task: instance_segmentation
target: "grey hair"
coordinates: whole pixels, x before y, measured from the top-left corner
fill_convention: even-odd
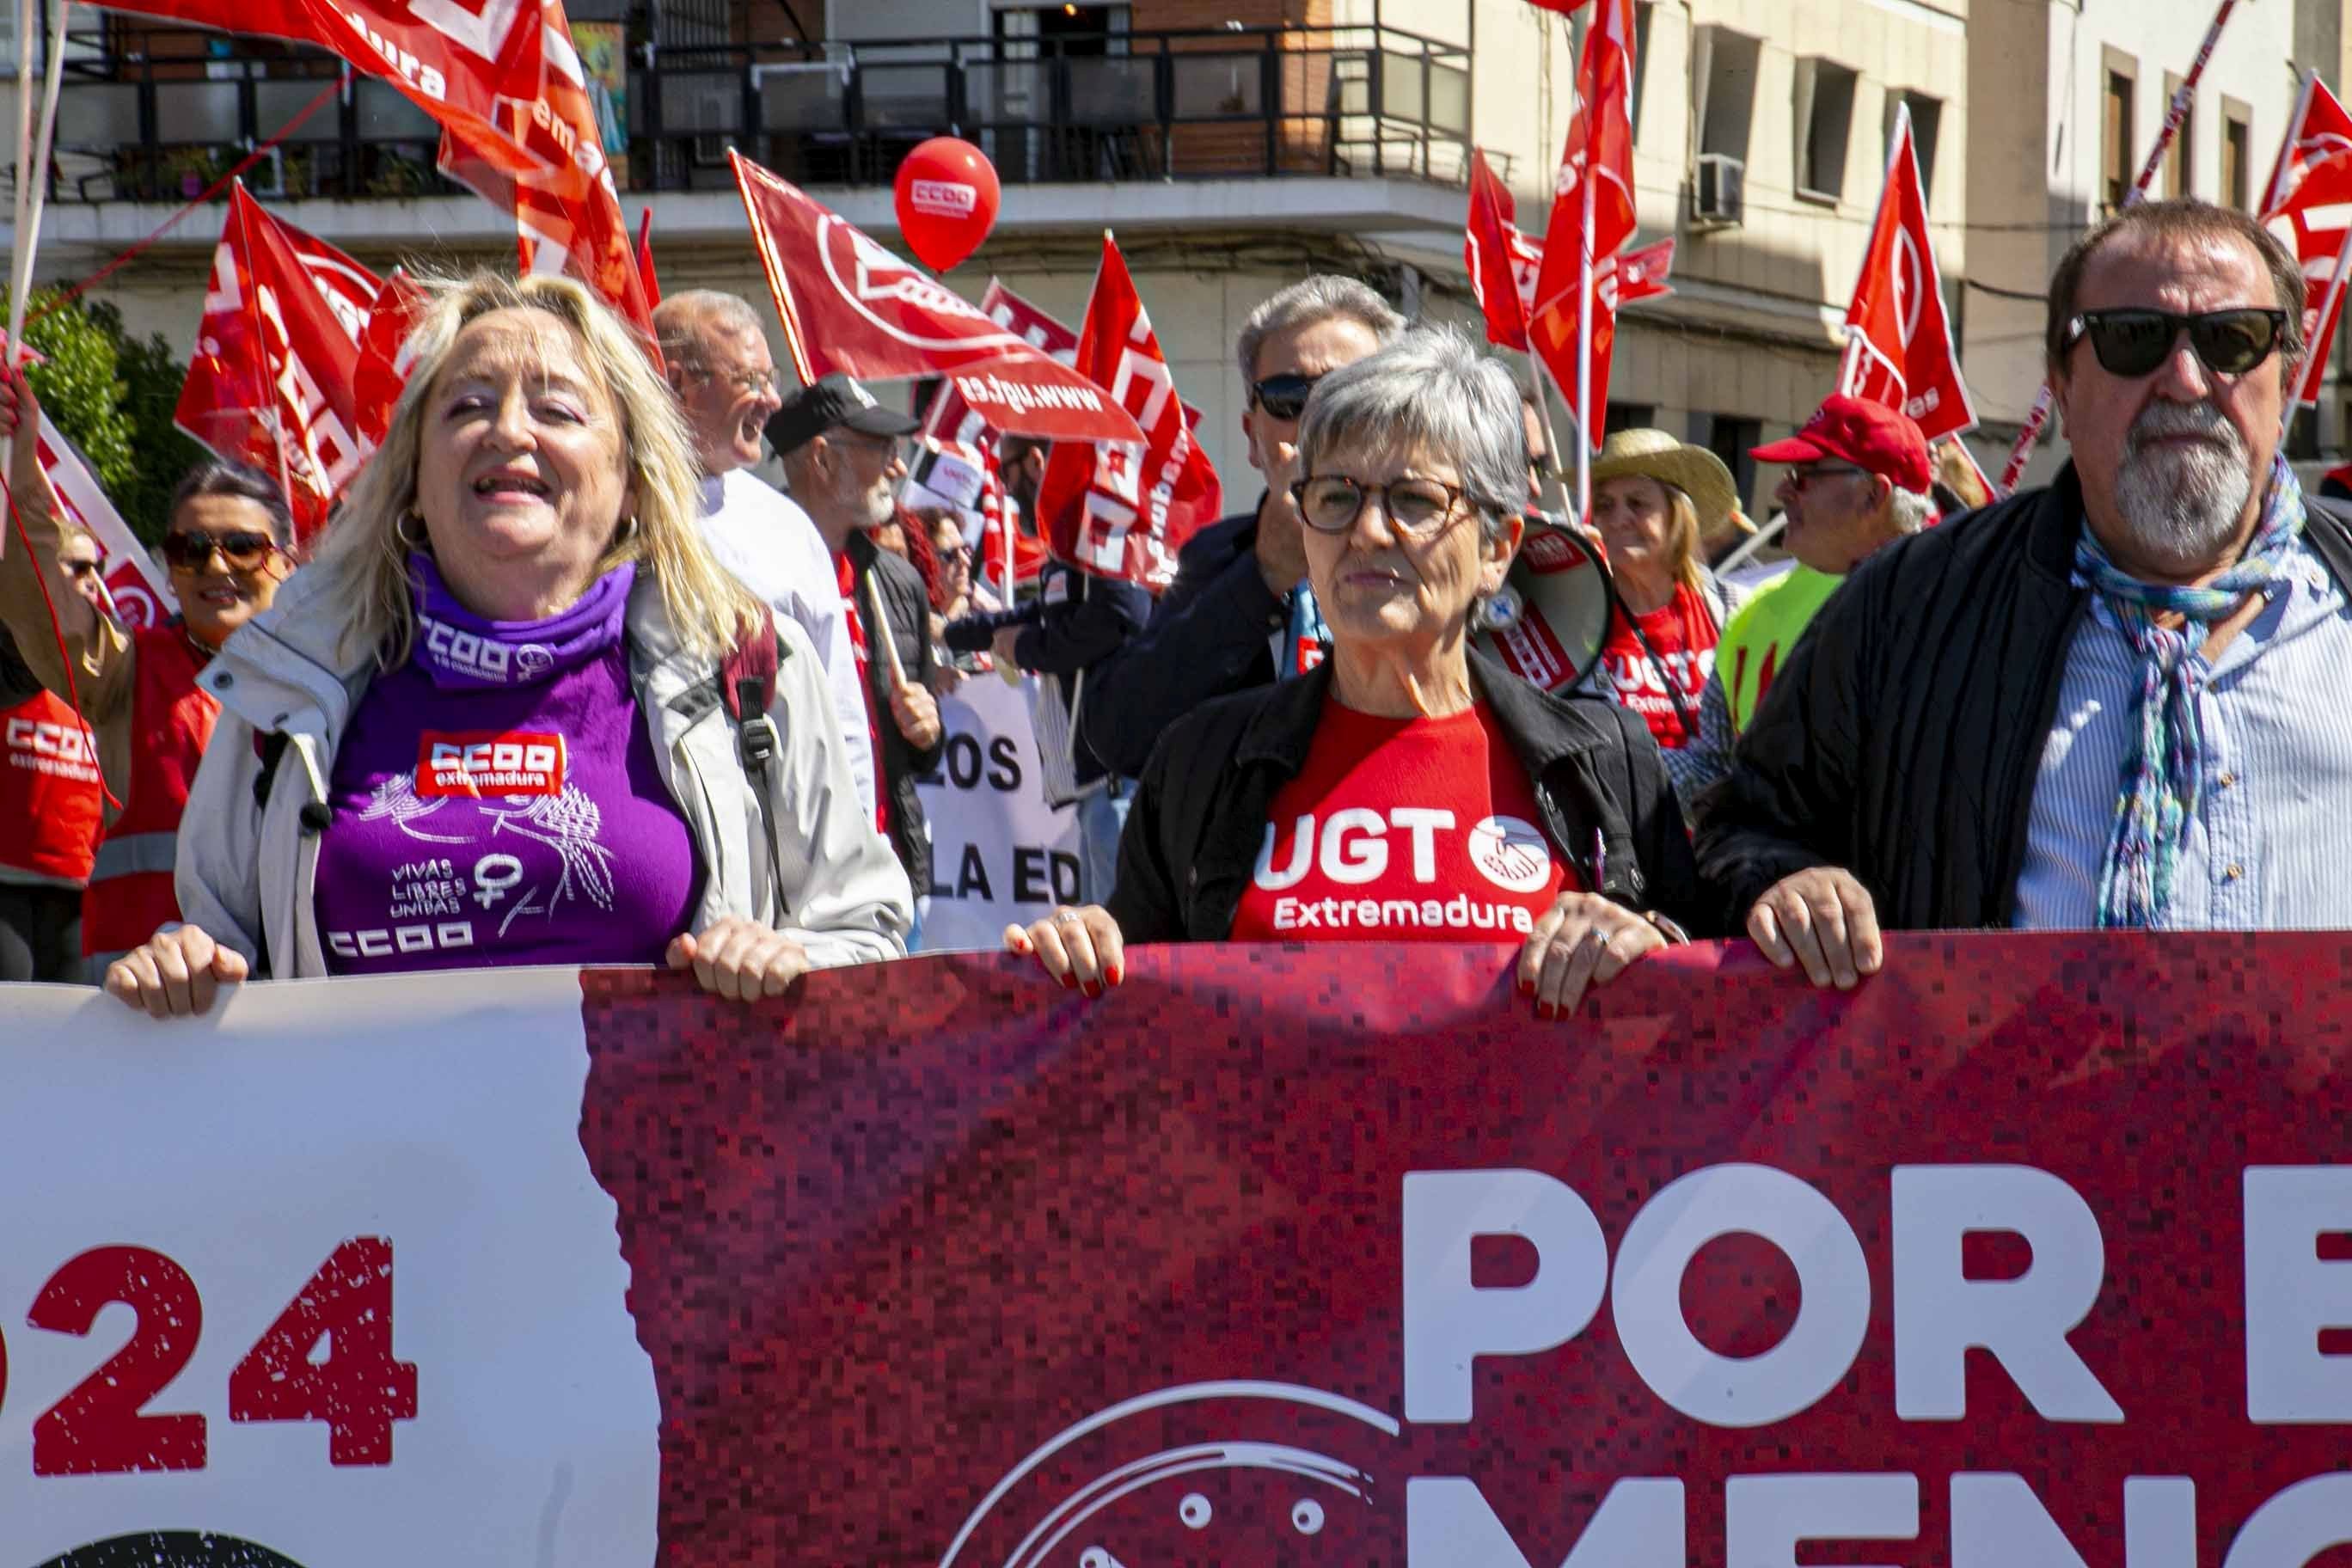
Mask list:
[[[1936,504],[1931,492],[1924,490],[1911,490],[1890,486],[1889,515],[1891,525],[1898,534],[1916,533],[1936,517]]]
[[[748,302],[739,296],[715,289],[689,289],[668,295],[653,310],[652,320],[665,363],[698,373],[708,371],[708,362],[701,351],[701,334],[716,327],[765,337],[761,321]]]
[[[1409,330],[1387,348],[1323,376],[1308,400],[1297,435],[1298,473],[1312,474],[1319,460],[1334,453],[1424,452],[1454,467],[1461,488],[1482,514],[1482,539],[1490,544],[1502,535],[1504,518],[1517,514],[1525,503],[1529,458],[1517,382],[1501,362],[1484,355],[1466,333],[1451,326]]]
[[[1244,386],[1256,380],[1256,359],[1265,340],[1273,334],[1335,317],[1350,317],[1367,327],[1383,347],[1394,342],[1406,328],[1406,319],[1368,285],[1356,279],[1334,274],[1315,274],[1284,289],[1259,304],[1249,315],[1237,339],[1237,360]]]

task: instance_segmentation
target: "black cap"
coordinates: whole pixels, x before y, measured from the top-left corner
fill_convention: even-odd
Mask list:
[[[789,395],[765,426],[767,438],[781,456],[835,428],[845,427],[868,435],[897,437],[913,434],[920,427],[918,419],[882,405],[863,385],[845,374],[836,373],[825,375]]]

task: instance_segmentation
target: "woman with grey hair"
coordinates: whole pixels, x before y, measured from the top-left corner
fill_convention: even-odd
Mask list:
[[[1168,730],[1143,774],[1121,845],[1117,888],[1109,905],[1065,910],[1005,937],[1010,951],[1035,955],[1050,975],[1091,995],[1121,980],[1129,943],[1186,941],[1499,942],[1517,945],[1518,986],[1547,1017],[1567,1011],[1642,954],[1677,940],[1700,906],[1693,857],[1656,749],[1641,720],[1593,695],[1544,693],[1470,649],[1479,602],[1499,591],[1523,528],[1528,452],[1511,376],[1459,333],[1425,330],[1321,379],[1304,412],[1294,493],[1305,530],[1309,578],[1333,637],[1330,659],[1309,674],[1210,703]]]

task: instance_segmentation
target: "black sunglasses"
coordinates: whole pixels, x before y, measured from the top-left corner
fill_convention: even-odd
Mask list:
[[[2282,309],[2241,308],[2194,314],[2179,314],[2150,309],[2129,308],[2084,311],[2067,322],[2064,343],[2068,349],[2087,335],[2100,366],[2115,375],[2136,378],[2150,374],[2166,361],[2184,331],[2201,363],[2212,373],[2233,376],[2252,370],[2273,353],[2281,341],[2287,315]]]
[[[277,550],[276,541],[265,532],[235,531],[217,535],[195,531],[167,532],[162,542],[162,552],[168,565],[173,570],[192,574],[205,571],[216,550],[233,571],[250,572],[260,568]]]
[[[1250,389],[1253,405],[1263,408],[1274,417],[1288,421],[1299,418],[1315,386],[1321,378],[1293,373],[1285,373],[1253,383]]]

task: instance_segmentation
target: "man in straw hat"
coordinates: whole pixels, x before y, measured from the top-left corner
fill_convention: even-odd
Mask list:
[[[1798,561],[1794,569],[1760,591],[1731,618],[1716,652],[1715,668],[1700,700],[1700,736],[1664,759],[1686,813],[1694,811],[1700,794],[1728,773],[1734,745],[1800,634],[1847,574],[1887,542],[1920,529],[1935,515],[1928,444],[1914,421],[1893,408],[1840,394],[1830,396],[1796,436],[1750,450],[1756,460],[1789,466],[1774,494],[1786,520],[1780,544]]]
[[[1655,429],[1631,429],[1611,434],[1591,469],[1591,524],[1602,542],[1619,601],[1601,658],[1608,689],[1646,721],[1659,747],[1671,752],[1697,737],[1699,699],[1712,673],[1721,630],[1734,606],[1706,563],[1706,542],[1731,528],[1738,507],[1732,476],[1716,455]]]

